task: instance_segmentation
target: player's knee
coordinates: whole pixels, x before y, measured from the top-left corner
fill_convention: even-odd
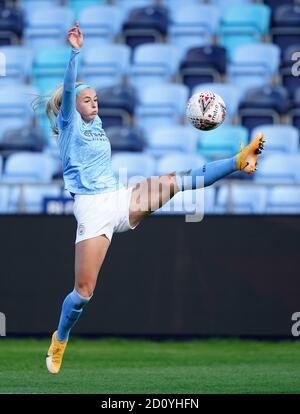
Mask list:
[[[80,295],[84,297],[89,298],[93,295],[94,287],[94,285],[90,283],[86,282],[80,282],[75,284],[77,285],[75,286],[76,290]]]

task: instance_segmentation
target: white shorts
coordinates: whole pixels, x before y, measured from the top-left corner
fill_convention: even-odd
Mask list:
[[[75,243],[104,234],[111,241],[114,232],[123,232],[136,227],[129,224],[129,210],[132,191],[133,187],[129,188],[123,188],[117,191],[88,195],[80,195],[76,194],[74,198],[74,214],[77,221],[77,230]]]

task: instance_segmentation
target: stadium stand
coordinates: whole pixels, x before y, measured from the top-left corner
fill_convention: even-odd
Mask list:
[[[85,38],[85,45],[80,56],[78,80],[94,85],[99,97],[99,113],[111,143],[114,169],[129,167],[129,176],[145,177],[182,168],[193,168],[206,161],[233,156],[239,149],[241,140],[245,145],[257,131],[263,130],[267,137],[266,150],[255,174],[244,182],[237,173],[233,184],[227,179],[204,191],[205,213],[263,214],[300,213],[299,202],[300,177],[299,172],[300,76],[300,2],[296,0],[268,0],[264,1],[238,0],[119,0],[18,0],[12,1],[0,1],[0,168],[0,214],[24,211],[38,213],[43,212],[43,200],[47,195],[69,197],[63,190],[62,174],[59,156],[43,106],[33,111],[30,103],[38,96],[46,98],[62,81],[71,50],[66,42],[66,33],[74,19],[79,19]],[[213,131],[204,133],[192,128],[185,118],[186,102],[193,93],[203,89],[215,91],[222,97],[227,107],[227,115],[223,126]],[[181,209],[183,201],[179,195],[173,202],[175,214],[194,208],[193,195],[188,195],[186,210]],[[165,212],[160,211],[156,214],[168,214],[168,205]]]

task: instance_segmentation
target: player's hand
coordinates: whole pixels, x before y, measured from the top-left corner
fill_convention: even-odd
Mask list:
[[[69,30],[67,38],[70,45],[74,48],[80,49],[83,45],[83,35],[80,29],[78,21],[76,21],[75,25]]]

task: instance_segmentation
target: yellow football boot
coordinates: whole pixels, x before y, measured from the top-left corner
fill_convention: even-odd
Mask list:
[[[50,347],[47,354],[46,361],[46,365],[49,372],[53,374],[57,374],[60,370],[62,362],[63,356],[67,343],[67,341],[58,341],[57,336],[57,331],[55,331],[52,336],[52,339]]]
[[[236,158],[237,164],[237,169],[242,170],[247,173],[253,173],[256,169],[258,155],[261,153],[264,148],[264,142],[265,144],[264,135],[261,131],[256,136],[244,149],[241,142],[241,148],[239,153]]]

